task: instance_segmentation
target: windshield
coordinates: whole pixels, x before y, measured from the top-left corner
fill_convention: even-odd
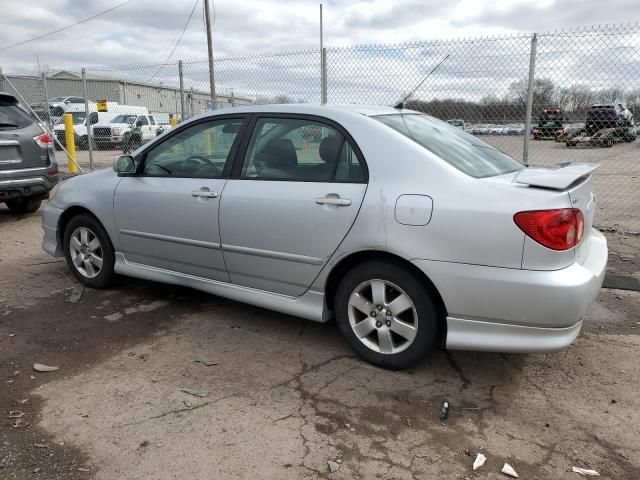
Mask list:
[[[132,115],[122,114],[122,115],[115,116],[111,122],[112,123],[134,123],[136,118],[137,118],[137,115]]]
[[[464,126],[464,121],[462,120],[449,120],[446,122],[453,126],[457,127],[461,127]]]
[[[57,96],[59,97],[53,97],[49,99],[49,102],[62,102],[67,97],[63,97]]]
[[[75,125],[84,124],[86,117],[86,113],[84,112],[70,112],[72,116],[74,126]],[[61,117],[56,120],[55,124],[63,124],[64,122],[64,117]]]
[[[473,177],[480,178],[510,173],[525,168],[522,164],[511,157],[467,133],[444,122],[423,114],[395,114],[373,117],[377,120],[404,135],[414,141],[456,168]]]

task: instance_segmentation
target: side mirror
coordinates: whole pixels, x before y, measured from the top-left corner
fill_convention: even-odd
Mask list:
[[[134,160],[131,155],[122,155],[114,159],[113,168],[116,173],[120,176],[125,176],[134,174],[136,169],[136,165]]]

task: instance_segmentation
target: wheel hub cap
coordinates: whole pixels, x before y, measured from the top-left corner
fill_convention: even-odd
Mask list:
[[[94,232],[87,227],[78,227],[72,232],[69,243],[69,250],[71,259],[76,270],[83,276],[87,278],[93,278],[97,276],[102,269],[103,263],[103,251],[100,241]]]

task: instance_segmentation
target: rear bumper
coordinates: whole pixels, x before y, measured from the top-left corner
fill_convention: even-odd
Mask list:
[[[603,283],[608,256],[606,238],[596,230],[592,230],[585,249],[587,253],[581,261],[561,270],[549,271],[536,271],[418,260],[413,261],[432,280],[442,297],[448,313],[446,348],[474,350],[516,352],[534,352],[559,350],[569,345],[578,334],[584,317],[589,307],[596,298]]]
[[[48,167],[29,168],[8,170],[0,170],[0,201],[33,196],[46,196],[53,186],[58,183],[57,166],[53,165]]]

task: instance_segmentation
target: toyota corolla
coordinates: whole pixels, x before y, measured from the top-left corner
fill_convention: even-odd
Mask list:
[[[460,129],[416,111],[387,107],[286,105],[235,108],[197,116],[128,155],[115,159],[113,169],[69,178],[53,191],[43,214],[44,250],[55,256],[65,256],[70,270],[83,285],[105,289],[118,274],[191,287],[229,298],[323,323],[333,317],[349,345],[368,362],[387,368],[406,368],[423,359],[436,344],[451,349],[514,352],[548,352],[566,348],[579,334],[585,314],[601,288],[607,260],[606,239],[592,227],[595,208],[592,173],[598,165],[572,164],[553,169],[532,169]]]

